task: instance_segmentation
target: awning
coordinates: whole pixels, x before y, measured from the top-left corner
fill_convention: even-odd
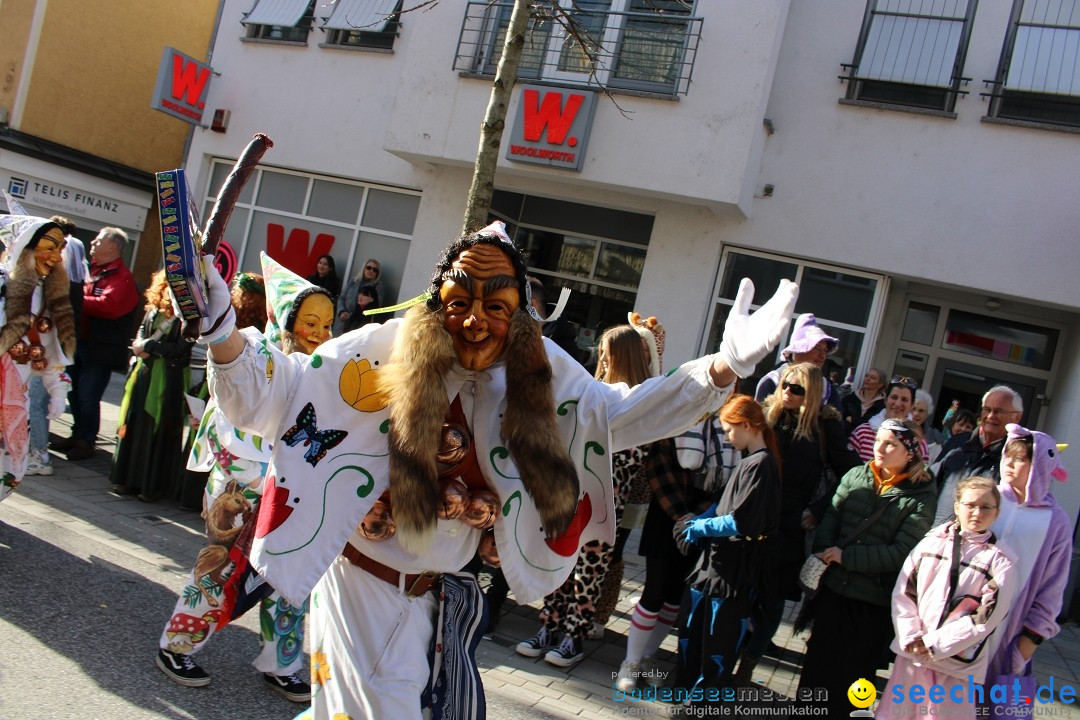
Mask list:
[[[336,0],[333,6],[333,12],[323,26],[324,29],[356,30],[367,32],[381,32],[385,30],[386,24],[397,9],[398,0]]]
[[[288,27],[295,27],[303,16],[308,7],[312,4],[311,0],[257,0],[254,7],[241,22],[242,24],[269,25]]]

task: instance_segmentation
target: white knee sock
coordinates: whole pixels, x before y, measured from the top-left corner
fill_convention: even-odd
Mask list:
[[[626,662],[634,664],[639,663],[644,653],[645,647],[656,624],[658,613],[643,608],[639,601],[632,614],[630,628],[628,632]]]
[[[655,624],[648,637],[643,650],[645,656],[654,656],[665,638],[667,637],[678,614],[679,606],[671,604],[665,603],[657,616]]]

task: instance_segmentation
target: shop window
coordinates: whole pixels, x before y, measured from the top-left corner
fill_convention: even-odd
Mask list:
[[[902,340],[928,346],[933,345],[934,338],[940,313],[940,307],[933,305],[916,302],[912,302],[908,305],[902,333]]]
[[[952,309],[947,316],[945,335],[941,347],[945,349],[1042,370],[1050,370],[1058,340],[1059,331],[1033,325],[990,317]]]
[[[245,16],[241,22],[246,28],[246,39],[255,40],[271,40],[306,44],[308,35],[313,25],[315,0],[257,0],[256,4]]]
[[[848,81],[847,99],[935,110],[952,113],[957,95],[967,93],[960,88],[966,80],[962,75],[970,31],[978,0],[869,0],[852,63],[843,65],[847,73],[841,78]]]
[[[226,230],[225,239],[238,253],[241,271],[261,272],[259,252],[265,250],[287,267],[302,276],[311,274],[319,254],[330,254],[334,259],[339,276],[347,281],[369,256],[378,259],[382,265],[383,302],[390,304],[396,301],[402,271],[409,252],[420,197],[418,193],[328,177],[259,167],[243,189]],[[215,160],[203,205],[209,212],[221,184],[233,166],[232,160]]]
[[[519,73],[522,78],[549,80],[569,84],[588,84],[669,95],[685,94],[688,90],[703,19],[693,16],[694,0],[557,0],[566,15],[558,18],[540,2],[536,5],[530,18]],[[482,75],[494,74],[501,52],[513,4],[509,1],[472,0],[468,2],[454,67],[460,71]]]
[[[372,228],[410,235],[412,234],[419,207],[420,197],[416,195],[409,195],[398,192],[372,189],[368,193],[368,201],[366,205],[362,224]]]
[[[796,315],[809,312],[814,313],[820,327],[839,340],[838,349],[831,357],[825,371],[837,370],[842,378],[848,367],[866,367],[870,363],[866,341],[870,320],[883,301],[881,276],[738,249],[727,249],[722,257],[715,303],[702,353],[716,352],[719,348],[724,326],[742,278],[750,278],[755,284],[755,311],[775,290],[783,278],[800,284],[799,299],[789,326],[775,352],[760,363],[751,377],[743,382],[739,389],[751,393],[761,377],[782,362],[781,351],[787,344]]]
[[[601,332],[608,327],[626,322],[627,313],[633,309],[652,230],[653,218],[642,214],[597,207],[504,191],[495,191],[491,208],[492,214],[506,222],[509,235],[525,252],[531,272],[544,282],[553,301],[559,288],[566,287],[573,291],[562,317],[572,328],[571,334],[577,338],[576,358],[586,364]]]
[[[333,12],[320,28],[326,32],[326,41],[322,46],[332,46],[391,50],[400,30],[401,0],[335,0]]]
[[[995,80],[989,81],[993,88],[988,115],[993,117],[1075,127],[1080,127],[1080,0],[1014,0],[1013,11]]]
[[[257,203],[261,206],[274,208],[276,210],[297,213],[303,212],[308,185],[308,179],[303,176],[286,173],[262,171],[260,179]]]

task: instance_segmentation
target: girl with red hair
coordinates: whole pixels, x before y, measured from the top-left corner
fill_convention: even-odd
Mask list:
[[[721,425],[731,445],[745,453],[715,504],[698,517],[676,526],[676,532],[684,543],[704,542],[705,546],[683,596],[676,689],[693,705],[709,705],[717,689],[730,686],[733,669],[746,636],[745,629],[757,597],[771,582],[766,540],[778,531],[781,487],[776,439],[760,405],[749,395],[734,395],[720,410]]]

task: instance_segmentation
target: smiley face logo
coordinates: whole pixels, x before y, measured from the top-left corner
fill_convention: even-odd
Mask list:
[[[851,704],[857,708],[865,709],[872,705],[876,698],[876,689],[869,681],[864,678],[860,678],[849,687],[847,695]]]

